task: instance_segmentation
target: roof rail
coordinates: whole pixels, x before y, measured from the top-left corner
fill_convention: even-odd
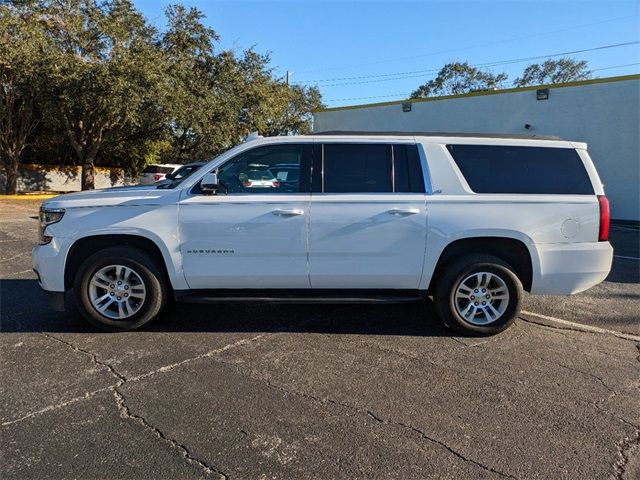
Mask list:
[[[557,140],[563,140],[561,137],[548,135],[495,133],[441,132],[411,132],[389,131],[348,131],[335,130],[331,131],[314,132],[310,135],[319,136],[350,136],[354,135],[373,136],[423,136],[446,137],[496,138],[515,139]]]

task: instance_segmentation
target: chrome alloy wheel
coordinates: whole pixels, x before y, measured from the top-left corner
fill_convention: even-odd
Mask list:
[[[455,289],[455,307],[458,313],[465,321],[474,325],[486,325],[497,321],[505,312],[509,303],[509,291],[504,280],[494,273],[484,272],[477,272],[463,279]]]
[[[92,306],[102,315],[113,320],[125,320],[139,311],[145,301],[146,291],[144,283],[140,275],[132,268],[121,265],[109,265],[98,270],[91,278],[89,285],[89,296]]]

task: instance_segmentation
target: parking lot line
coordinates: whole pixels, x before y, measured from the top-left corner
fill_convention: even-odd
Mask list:
[[[640,257],[625,256],[619,255],[613,255],[615,259],[616,258],[631,260],[640,261]]]
[[[620,338],[640,342],[640,335],[636,335],[602,328],[578,323],[558,318],[522,310],[521,314],[537,317],[552,322],[572,327],[572,328],[583,331],[597,333],[610,334]]]

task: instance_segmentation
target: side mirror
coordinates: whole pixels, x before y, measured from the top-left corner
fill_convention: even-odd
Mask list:
[[[206,195],[213,195],[217,193],[218,187],[218,180],[217,173],[212,172],[205,174],[201,182],[201,191]]]
[[[176,179],[175,178],[173,174],[174,173],[168,173],[165,175],[165,179],[172,180]]]

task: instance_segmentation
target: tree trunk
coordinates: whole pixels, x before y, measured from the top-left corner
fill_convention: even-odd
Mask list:
[[[95,181],[94,162],[94,158],[86,158],[82,165],[81,186],[82,190],[91,190],[95,189]]]
[[[11,159],[5,167],[6,180],[5,191],[6,194],[13,194],[17,193],[18,167],[18,162]]]

